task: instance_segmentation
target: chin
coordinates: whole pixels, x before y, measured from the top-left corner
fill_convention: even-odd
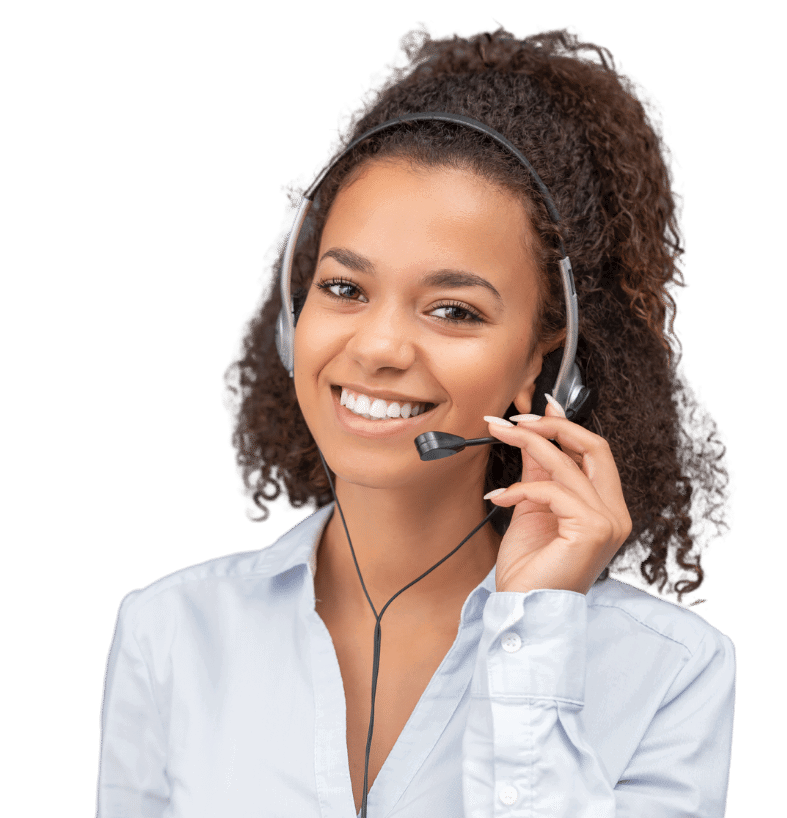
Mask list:
[[[324,458],[338,481],[361,488],[393,491],[410,490],[432,496],[436,493],[451,493],[453,485],[458,490],[460,485],[467,486],[467,480],[475,476],[481,496],[486,464],[486,454],[481,451],[467,450],[452,457],[430,462],[421,461],[413,442],[412,452],[388,451],[378,445],[375,451],[359,452],[357,448],[327,452],[322,448]]]
[[[372,489],[400,489],[421,481],[424,477],[420,466],[429,464],[422,464],[413,445],[413,452],[411,458],[401,453],[397,456],[383,451],[359,453],[356,448],[337,453],[321,449],[327,463],[337,480],[357,486]]]

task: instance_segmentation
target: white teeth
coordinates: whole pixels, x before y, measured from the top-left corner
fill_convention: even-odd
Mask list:
[[[370,408],[369,413],[371,417],[379,419],[386,417],[387,403],[381,399],[375,399]]]
[[[420,403],[407,403],[401,404],[395,401],[388,403],[382,399],[374,399],[362,394],[356,395],[343,387],[341,393],[340,404],[347,407],[352,412],[368,419],[379,420],[414,417],[426,411],[426,404]]]

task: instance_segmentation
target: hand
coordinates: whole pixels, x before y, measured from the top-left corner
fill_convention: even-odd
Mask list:
[[[505,443],[520,447],[523,461],[522,479],[490,499],[492,503],[504,507],[515,506],[510,525],[500,544],[496,566],[496,590],[522,592],[545,588],[561,589],[586,594],[631,532],[632,524],[624,499],[619,475],[608,444],[605,439],[562,417],[550,402],[545,417],[513,427],[489,422],[489,433]],[[549,440],[556,439],[562,451]]]

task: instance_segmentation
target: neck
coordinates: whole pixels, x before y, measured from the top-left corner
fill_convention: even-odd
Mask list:
[[[359,567],[370,598],[378,614],[395,594],[449,554],[487,515],[478,474],[470,473],[448,491],[441,481],[433,480],[427,485],[380,489],[351,484],[336,477],[335,491],[343,512]],[[387,609],[382,621],[391,624],[411,618],[456,616],[467,596],[487,575],[495,563],[500,542],[500,537],[488,522],[443,563],[396,598]],[[338,508],[336,508],[323,534],[318,552],[315,594],[323,610],[330,610],[335,615],[345,615],[357,622],[374,622],[374,616],[359,578]]]

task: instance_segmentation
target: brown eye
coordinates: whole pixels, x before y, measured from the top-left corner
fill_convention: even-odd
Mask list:
[[[322,281],[315,284],[316,287],[333,297],[340,300],[357,300],[356,298],[360,293],[360,289],[353,283],[344,279],[333,279]]]
[[[443,311],[445,315],[435,315],[441,320],[458,324],[458,323],[475,324],[483,323],[483,320],[479,314],[465,305],[458,303],[450,303],[437,306],[432,312],[433,315],[439,311]]]

